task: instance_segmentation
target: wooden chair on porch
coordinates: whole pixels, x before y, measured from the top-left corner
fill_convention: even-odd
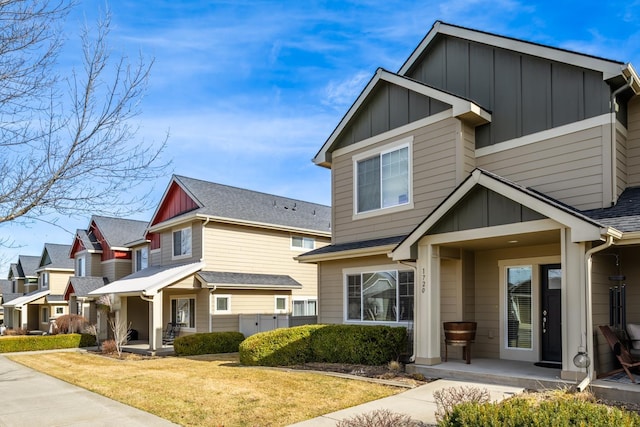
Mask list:
[[[601,325],[599,327],[602,333],[622,367],[632,382],[635,383],[635,380],[632,371],[636,370],[640,365],[640,361],[633,358],[624,344],[620,340],[614,331],[607,325]]]

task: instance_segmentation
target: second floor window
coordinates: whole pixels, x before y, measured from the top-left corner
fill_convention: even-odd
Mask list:
[[[41,289],[48,289],[49,287],[49,273],[47,272],[43,272],[41,276]]]
[[[139,271],[148,267],[148,249],[149,248],[146,247],[139,249],[138,248],[135,252],[135,271]]]
[[[314,249],[315,247],[315,241],[313,238],[297,236],[292,236],[291,239],[291,248]]]
[[[355,165],[356,191],[355,201],[356,205],[356,213],[361,213],[386,208],[407,204],[410,202],[409,197],[410,163],[409,146],[405,146],[389,151],[384,151],[373,156],[357,161]]]
[[[191,227],[187,227],[182,229],[174,231],[173,234],[173,256],[178,257],[191,255],[192,238]]]
[[[86,275],[85,266],[85,257],[81,257],[77,259],[76,264],[77,262],[76,276],[78,277],[82,277]]]

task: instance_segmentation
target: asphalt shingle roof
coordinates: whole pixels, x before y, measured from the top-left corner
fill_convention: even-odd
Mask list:
[[[108,284],[108,279],[103,277],[88,276],[86,277],[70,277],[70,283],[73,288],[73,293],[78,297],[88,297],[90,292]]]
[[[582,212],[587,216],[604,224],[623,232],[629,232],[640,231],[640,187],[631,187],[624,190],[617,202],[613,207],[600,209],[589,210]]]
[[[13,282],[10,280],[0,280],[0,296],[3,303],[9,302],[10,301],[23,295],[22,294],[13,292]]]
[[[227,272],[209,271],[202,271],[196,274],[205,282],[220,285],[232,285],[255,288],[257,289],[265,287],[273,288],[274,287],[281,287],[284,289],[302,288],[301,284],[287,275],[261,274]]]
[[[67,269],[74,269],[74,260],[68,256],[72,245],[45,243],[42,257],[40,267]],[[45,264],[45,251],[49,258],[50,263]]]
[[[35,256],[19,255],[18,266],[18,270],[21,274],[16,277],[37,277],[36,270],[39,266],[41,256]]]
[[[102,250],[101,244],[97,240],[96,236],[92,233],[93,234],[88,234],[87,230],[79,229],[76,231],[76,235],[86,250],[94,250],[98,251]]]
[[[395,236],[391,237],[367,240],[350,242],[345,243],[328,245],[302,254],[302,256],[309,256],[327,254],[353,250],[370,248],[398,244],[407,236],[402,235],[400,236]]]
[[[108,217],[94,215],[91,219],[95,223],[110,247],[126,247],[128,243],[140,239],[144,237],[148,222],[136,220]]]
[[[329,206],[238,188],[181,176],[174,176],[175,180],[185,188],[196,200],[194,200],[202,206],[189,213],[194,212],[212,216],[290,227],[327,232],[331,232],[331,210]]]

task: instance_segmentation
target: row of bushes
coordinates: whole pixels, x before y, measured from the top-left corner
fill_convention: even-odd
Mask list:
[[[397,359],[406,347],[407,332],[405,327],[346,325],[305,325],[297,327],[278,329],[250,336],[239,345],[240,361],[243,365],[256,366],[284,366],[315,362],[380,365]]]
[[[198,333],[176,338],[173,345],[176,355],[181,356],[238,352],[240,343],[245,339],[244,335],[239,332],[217,332],[215,333]]]
[[[87,347],[96,345],[96,336],[88,334],[62,334],[60,335],[32,336],[12,336],[0,338],[0,353],[31,351],[59,349]]]

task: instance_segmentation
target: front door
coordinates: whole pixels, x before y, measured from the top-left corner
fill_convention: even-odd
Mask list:
[[[561,309],[561,268],[560,264],[541,265],[541,330],[541,359],[545,362],[554,362],[561,363],[562,359]]]

